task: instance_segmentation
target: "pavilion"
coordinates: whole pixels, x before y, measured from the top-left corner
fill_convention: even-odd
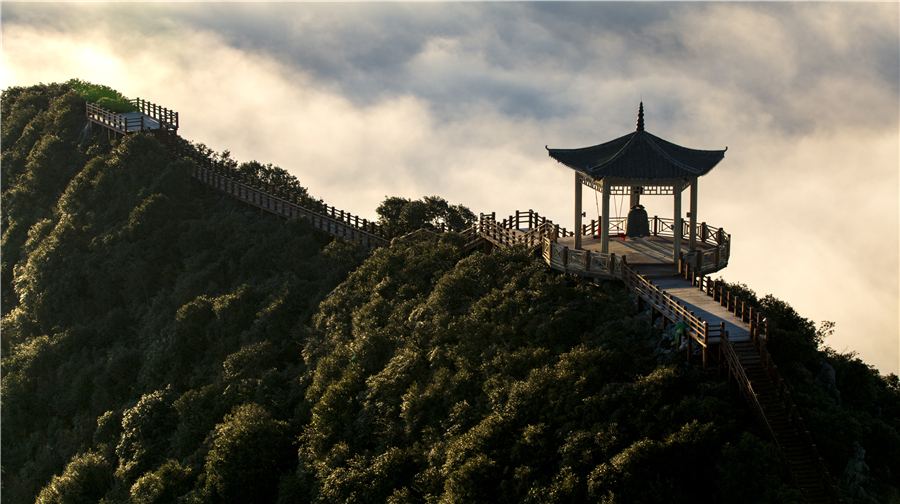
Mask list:
[[[723,237],[720,229],[712,244],[709,229],[704,222],[698,226],[698,178],[710,172],[723,158],[726,150],[700,150],[683,147],[665,140],[645,131],[643,106],[640,102],[636,131],[599,145],[574,149],[559,149],[547,148],[549,156],[575,171],[575,216],[574,251],[581,250],[584,240],[595,237],[593,224],[589,237],[585,232],[586,228],[582,223],[582,186],[588,186],[602,195],[599,213],[599,224],[596,229],[600,243],[600,255],[610,254],[610,224],[622,229],[621,222],[610,222],[610,196],[630,196],[629,221],[639,219],[648,220],[640,205],[640,195],[660,195],[673,196],[673,220],[655,218],[652,233],[632,233],[632,222],[628,222],[628,237],[637,240],[646,235],[658,235],[661,227],[671,230],[671,255],[667,255],[676,265],[683,257],[682,239],[687,239],[687,253],[698,252],[698,234],[702,246],[704,241],[713,245],[722,245]],[[689,225],[685,226],[682,214],[682,192],[690,187],[689,214]],[[647,225],[637,227],[646,229]]]

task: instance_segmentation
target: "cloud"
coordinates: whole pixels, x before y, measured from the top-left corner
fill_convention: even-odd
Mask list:
[[[700,181],[700,218],[733,233],[735,246],[726,277],[787,300],[808,318],[838,322],[831,346],[852,349],[884,371],[900,372],[897,326],[900,230],[897,165],[900,160],[900,37],[898,4],[767,3],[763,4],[690,3],[288,4],[11,4],[2,7],[2,87],[79,78],[102,83],[180,111],[183,135],[218,150],[230,149],[238,160],[256,159],[285,167],[326,202],[369,218],[386,194],[417,198],[434,194],[487,213],[534,209],[568,227],[572,222],[572,172],[548,158],[544,147],[586,147],[631,132],[642,94],[648,131],[689,148],[729,149],[722,164]],[[652,214],[671,215],[671,200],[647,200]],[[593,196],[585,194],[584,208],[591,208]]]

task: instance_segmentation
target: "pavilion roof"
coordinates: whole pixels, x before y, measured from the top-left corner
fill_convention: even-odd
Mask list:
[[[577,171],[585,173],[595,179],[612,178],[638,180],[659,180],[679,178],[691,178],[704,175],[723,159],[726,150],[701,150],[686,148],[662,139],[645,131],[643,127],[643,109],[641,104],[637,130],[614,140],[594,146],[575,149],[555,149],[547,148],[550,156],[559,162]]]

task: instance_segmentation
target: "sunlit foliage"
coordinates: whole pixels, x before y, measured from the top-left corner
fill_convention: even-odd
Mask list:
[[[379,216],[379,223],[390,232],[395,235],[400,235],[421,229],[443,229],[453,231],[461,231],[473,225],[477,217],[468,208],[462,205],[452,205],[442,198],[435,196],[431,196],[418,200],[411,200],[399,197],[387,197],[375,211]]]
[[[85,101],[96,104],[102,108],[113,112],[122,113],[132,112],[137,110],[135,106],[129,101],[129,99],[118,91],[107,86],[99,84],[95,84],[75,78],[70,80],[66,83],[79,93]]]

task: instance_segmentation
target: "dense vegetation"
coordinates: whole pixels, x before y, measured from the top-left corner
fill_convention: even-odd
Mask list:
[[[475,223],[476,217],[468,208],[462,205],[450,205],[445,199],[435,196],[430,196],[417,201],[399,197],[389,197],[379,205],[375,212],[379,215],[379,224],[390,233],[394,235],[401,235],[421,229],[454,231],[458,232],[467,229]]]
[[[76,78],[65,83],[78,92],[85,101],[95,104],[112,112],[123,113],[132,112],[137,110],[127,97],[116,90],[104,85],[90,83]]]
[[[378,211],[384,222],[411,234],[370,255],[354,245],[317,234],[303,220],[279,221],[191,185],[189,162],[172,162],[152,135],[132,135],[113,143],[85,129],[84,95],[69,83],[7,89],[2,97],[2,482],[5,503],[443,502],[798,502],[776,448],[764,437],[733,386],[684,363],[681,355],[666,349],[668,339],[635,310],[634,301],[618,282],[596,286],[550,272],[520,249],[465,255],[460,234],[428,231],[441,223],[456,229],[472,213],[438,198],[389,198]],[[900,398],[896,376],[885,379],[853,356],[816,348],[828,328],[819,331],[782,302],[768,296],[759,302],[777,322],[775,346],[832,470],[854,501],[866,502],[865,492],[882,502],[897,500]],[[254,162],[237,165],[259,177],[288,177],[273,167]],[[825,362],[833,371],[831,378],[816,379]]]

